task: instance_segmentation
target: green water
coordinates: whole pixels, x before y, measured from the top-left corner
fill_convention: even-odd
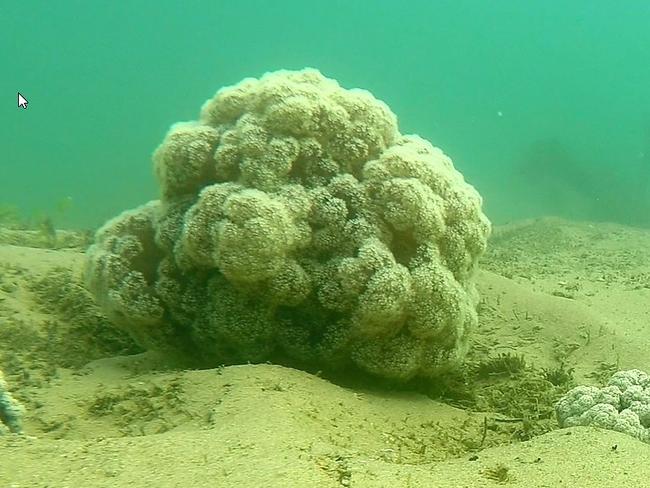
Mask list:
[[[346,87],[364,87],[388,103],[399,116],[402,132],[416,132],[443,148],[484,197],[487,214],[496,222],[551,213],[567,217],[650,225],[650,4],[647,0],[491,1],[262,1],[112,1],[6,2],[0,6],[0,204],[16,205],[25,215],[53,214],[59,225],[96,226],[119,211],[150,199],[158,193],[151,171],[150,156],[172,122],[197,118],[199,106],[221,86],[280,68],[316,67]],[[17,90],[29,100],[28,110],[17,109]]]

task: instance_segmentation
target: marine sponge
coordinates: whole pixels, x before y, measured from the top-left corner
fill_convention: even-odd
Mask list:
[[[355,367],[381,377],[404,381],[417,376],[428,377],[465,353],[468,334],[476,323],[477,294],[472,280],[478,259],[484,250],[491,225],[482,212],[480,195],[463,178],[445,154],[420,137],[399,134],[396,117],[386,105],[364,90],[345,90],[312,68],[299,71],[278,71],[222,89],[202,107],[199,121],[174,125],[154,155],[154,167],[161,189],[161,199],[122,214],[101,228],[88,254],[87,283],[110,317],[145,347],[182,349],[208,365],[240,361],[275,360],[333,370]]]
[[[20,434],[23,432],[22,425],[22,419],[24,408],[11,394],[8,389],[7,384],[4,378],[2,371],[0,371],[0,436],[8,432],[13,433]]]
[[[591,426],[612,430],[627,434],[647,443],[650,443],[650,376],[645,372],[638,370],[628,370],[615,373],[604,388],[599,388],[591,386],[579,386],[571,390],[562,397],[556,405],[556,414],[560,427]]]

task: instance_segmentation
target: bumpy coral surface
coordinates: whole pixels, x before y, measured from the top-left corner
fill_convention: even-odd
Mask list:
[[[182,349],[207,364],[270,360],[330,369],[354,366],[378,376],[400,380],[431,375],[464,353],[468,333],[476,323],[477,296],[472,278],[489,233],[489,222],[482,212],[480,196],[454,168],[450,158],[421,137],[400,135],[395,114],[365,90],[345,90],[315,70],[279,71],[224,88],[204,104],[198,121],[174,125],[154,155],[155,172],[161,187],[161,199],[116,217],[99,231],[89,253],[86,282],[110,317],[145,347]]]
[[[645,372],[638,370],[628,370],[615,373],[604,388],[599,388],[591,386],[579,386],[569,391],[556,405],[556,413],[560,427],[591,426],[612,430],[625,433],[645,442],[650,442],[650,376]]]

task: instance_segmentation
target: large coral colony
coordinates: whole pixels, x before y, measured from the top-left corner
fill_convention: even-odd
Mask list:
[[[271,360],[335,370],[355,368],[380,377],[399,381],[432,376],[465,353],[468,335],[476,323],[477,294],[473,281],[477,261],[485,248],[491,225],[481,209],[481,199],[442,151],[416,135],[401,135],[392,110],[365,90],[346,90],[314,69],[296,71],[278,71],[222,89],[204,104],[198,121],[174,125],[154,155],[155,173],[161,188],[161,198],[117,216],[102,227],[89,251],[85,281],[108,316],[145,348],[179,352],[200,360],[203,365]]]

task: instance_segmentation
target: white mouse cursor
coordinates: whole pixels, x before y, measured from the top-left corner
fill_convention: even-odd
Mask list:
[[[18,91],[17,95],[18,105],[19,108],[27,109],[28,102],[26,98],[24,98]]]

